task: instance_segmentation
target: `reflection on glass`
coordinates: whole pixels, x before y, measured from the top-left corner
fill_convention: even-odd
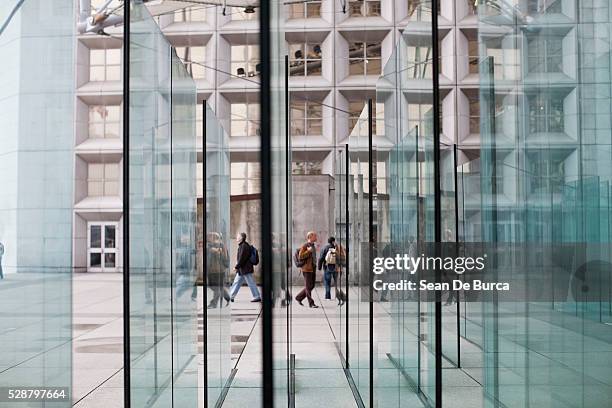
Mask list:
[[[90,246],[93,248],[101,248],[102,239],[101,236],[102,233],[101,226],[97,225],[94,225],[90,227],[91,239]]]
[[[104,263],[106,268],[113,268],[117,265],[115,265],[115,260],[116,254],[112,253],[105,253],[104,256]]]
[[[153,399],[157,406],[173,406],[196,407],[198,399],[197,322],[196,304],[197,296],[195,258],[196,245],[195,148],[195,85],[182,63],[143,4],[132,2],[130,17],[130,121],[129,126],[130,234],[129,238],[130,258],[130,339],[131,365],[131,386],[129,390],[132,406],[147,406]]]
[[[115,239],[116,227],[107,225],[105,228],[104,237],[105,235],[105,248],[115,248]]]

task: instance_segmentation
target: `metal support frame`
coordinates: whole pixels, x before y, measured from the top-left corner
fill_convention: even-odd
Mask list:
[[[374,184],[373,141],[373,103],[371,97],[368,101],[368,173],[369,177],[368,182],[368,214],[369,226],[368,230],[369,234],[369,256],[370,260],[369,265],[372,265],[372,253],[375,242],[374,227],[373,223],[374,215],[373,203],[374,189]],[[374,307],[373,274],[368,272],[369,280],[369,292],[370,296],[369,301],[369,406],[374,408],[374,320],[373,322]]]
[[[207,101],[203,99],[202,106],[202,130],[203,134],[202,157],[202,273],[202,284],[203,292],[202,296],[203,316],[203,333],[204,383],[203,397],[204,399],[204,408],[208,408],[208,350],[207,346],[208,340],[208,325],[208,316],[207,271],[207,208],[206,201],[207,179],[207,162],[206,153],[207,135],[206,128],[207,124],[206,115],[206,109]],[[221,303],[224,300],[220,299]]]
[[[439,76],[440,72],[438,20],[439,0],[432,0],[432,22],[431,26],[432,34],[432,55],[433,97],[433,129],[434,189],[434,234],[436,246],[436,256],[439,256],[439,245],[442,241],[441,212],[441,178],[440,123],[440,97]],[[442,314],[441,291],[436,291],[435,302],[435,408],[442,408]],[[436,282],[441,282],[442,278],[440,269],[436,267],[435,276]]]
[[[260,0],[260,24],[259,37],[261,62],[260,89],[260,107],[261,129],[260,149],[262,217],[261,231],[262,249],[261,257],[262,285],[262,359],[263,382],[262,406],[266,408],[274,408],[273,337],[272,307],[273,297],[272,289],[273,273],[272,264],[273,254],[271,245],[272,241],[272,168],[271,164],[272,156],[271,138],[272,134],[271,121],[271,58],[271,5],[270,0]]]
[[[345,340],[346,344],[345,357],[345,369],[350,369],[349,348],[349,332],[350,334],[349,325],[349,263],[348,259],[350,238],[349,235],[350,231],[349,222],[349,200],[350,166],[349,145],[347,142],[345,145],[345,250],[345,269],[344,273],[345,277],[345,299],[344,299],[346,308],[345,311],[346,318],[345,331]]]
[[[129,129],[130,119],[129,112],[130,100],[129,96],[130,86],[130,24],[131,0],[128,0],[124,12],[125,20],[123,36],[123,109],[122,115],[123,125],[123,184],[122,188],[123,200],[123,286],[122,290],[123,294],[123,348],[124,408],[130,408],[131,404],[130,337],[130,262],[130,255],[129,202],[129,167],[130,163],[129,156]]]

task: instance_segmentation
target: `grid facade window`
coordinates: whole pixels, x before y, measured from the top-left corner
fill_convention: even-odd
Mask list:
[[[259,104],[255,103],[233,103],[231,106],[231,124],[230,128],[232,137],[246,137],[259,136],[260,118],[260,111]]]
[[[349,15],[352,17],[366,17],[381,16],[381,5],[380,1],[376,0],[365,0],[361,1],[349,1]]]
[[[90,49],[89,81],[93,82],[106,81],[117,81],[121,80],[121,49],[117,48],[118,49]]]
[[[518,53],[518,49],[511,49],[503,48],[500,44],[494,48],[487,48],[487,56],[493,57],[494,65],[494,78],[497,80],[515,80],[519,78],[521,65],[519,61]]]
[[[94,138],[98,139],[103,138],[119,138],[120,134],[121,110],[119,105],[93,105],[89,107],[89,138]]]
[[[240,76],[247,76],[251,77],[259,74],[260,68],[259,66],[260,62],[259,45],[235,45],[231,47],[231,73]]]
[[[470,134],[480,134],[480,105],[478,97],[471,97],[469,100],[469,130]]]
[[[348,60],[349,66],[349,75],[380,75],[382,72],[381,47],[381,43],[370,43],[358,42],[356,43],[351,43],[349,47],[349,56]]]
[[[431,21],[431,0],[407,0],[408,4],[408,19],[411,21],[417,21],[426,22]]]
[[[196,122],[196,135],[198,139],[204,138],[203,137],[203,106],[200,102],[200,104],[196,104],[196,116],[195,114]],[[206,103],[206,101],[203,102]]]
[[[556,95],[540,94],[528,96],[528,107],[529,133],[555,132],[559,133],[564,132],[564,98]]]
[[[174,14],[174,22],[202,22],[206,21],[206,7],[189,7],[184,9],[176,11]]]
[[[527,13],[531,15],[538,14],[549,13],[551,14],[562,13],[562,1],[560,0],[553,1],[547,0],[531,0],[527,2]]]
[[[565,163],[563,158],[555,157],[554,153],[546,152],[545,156],[541,153],[529,154],[530,160],[529,172],[531,176],[530,179],[530,193],[561,193],[565,184]]]
[[[88,177],[87,181],[88,185],[88,196],[92,197],[109,196],[119,196],[119,163],[88,163]]]
[[[375,168],[376,178],[375,182],[376,192],[379,194],[387,194],[386,175],[386,162],[378,161]],[[359,174],[363,175],[363,183],[362,188],[364,193],[369,193],[369,164],[365,161],[358,162],[351,162],[351,174],[355,175]],[[359,186],[360,177],[354,177],[354,191],[360,191]]]
[[[361,136],[368,136],[367,104],[362,101],[349,102],[349,133],[354,132],[354,134]],[[384,103],[374,103],[373,108],[374,121],[373,122],[373,135],[383,136],[385,127],[384,122]]]
[[[257,162],[231,162],[231,195],[259,194],[261,191],[261,181],[260,164]]]
[[[433,134],[433,104],[423,103],[419,104],[415,103],[410,103],[407,105],[408,119],[408,130],[413,131],[418,125],[420,134]],[[442,107],[442,100],[440,103],[440,118],[444,118]],[[440,132],[443,133],[443,120],[440,120]]]
[[[322,174],[322,161],[313,161],[305,160],[303,161],[296,161],[292,162],[292,175],[318,175]]]
[[[291,100],[291,134],[296,136],[313,135],[322,135],[322,106],[319,102],[298,100]]]
[[[289,45],[290,58],[290,76],[320,76],[322,71],[322,52],[319,44],[309,43],[295,43]]]
[[[187,71],[191,74],[194,79],[201,79],[205,78],[206,48],[205,46],[190,46],[186,47],[175,47],[178,57],[181,59],[185,66]]]
[[[305,3],[298,3],[290,4],[288,12],[289,19],[298,19],[317,18],[321,17],[321,1],[310,1]]]
[[[527,53],[527,65],[529,73],[558,73],[562,72],[563,64],[563,41],[562,37],[556,36],[545,36],[539,35],[534,37],[528,38],[527,43],[528,50]]]
[[[407,74],[410,79],[429,79],[433,78],[432,55],[432,48],[429,46],[409,46],[407,49]]]

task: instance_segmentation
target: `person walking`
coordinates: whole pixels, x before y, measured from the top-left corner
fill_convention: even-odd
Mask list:
[[[223,242],[222,235],[218,232],[208,232],[207,237],[206,251],[207,257],[206,259],[207,263],[206,277],[208,286],[213,292],[213,297],[208,305],[208,309],[216,308],[219,303],[221,296],[227,301],[226,306],[229,305],[230,297],[226,287],[226,271],[229,266],[229,256],[228,251]]]
[[[233,302],[245,279],[251,291],[253,298],[250,302],[261,302],[261,297],[253,276],[254,269],[253,266],[252,253],[254,252],[254,248],[246,241],[246,233],[242,232],[236,238],[238,245],[237,258],[237,262],[234,268],[236,273],[234,281],[230,290],[230,300]]]
[[[336,295],[337,296],[338,287],[337,258],[337,249],[334,237],[329,237],[328,242],[323,248],[320,253],[317,265],[319,270],[323,269],[324,274],[323,274],[325,290],[325,300],[331,300],[331,282],[333,278]]]
[[[304,289],[301,290],[295,298],[298,303],[303,306],[302,300],[307,297],[310,308],[318,308],[313,299],[311,293],[315,286],[316,272],[316,251],[315,244],[317,241],[317,235],[313,230],[307,233],[307,242],[300,247],[297,256],[301,264],[301,270],[304,277]]]
[[[342,306],[346,300],[346,295],[342,289],[342,279],[343,269],[346,265],[346,252],[343,246],[339,243],[335,243],[336,249],[336,268],[337,275],[336,293],[336,298],[338,302],[338,306]]]
[[[4,246],[2,242],[0,242],[0,280],[3,279],[4,279],[2,265],[2,258],[4,254]]]

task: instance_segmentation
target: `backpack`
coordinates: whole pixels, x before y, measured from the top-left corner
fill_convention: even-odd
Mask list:
[[[336,248],[330,247],[327,252],[326,256],[325,257],[325,262],[329,265],[336,265]]]
[[[304,266],[306,262],[306,260],[304,260],[300,259],[299,255],[300,251],[300,248],[299,248],[295,251],[294,256],[294,262],[296,267],[300,268]]]
[[[254,266],[259,264],[259,256],[257,248],[251,245],[251,252],[250,256],[249,261]]]

